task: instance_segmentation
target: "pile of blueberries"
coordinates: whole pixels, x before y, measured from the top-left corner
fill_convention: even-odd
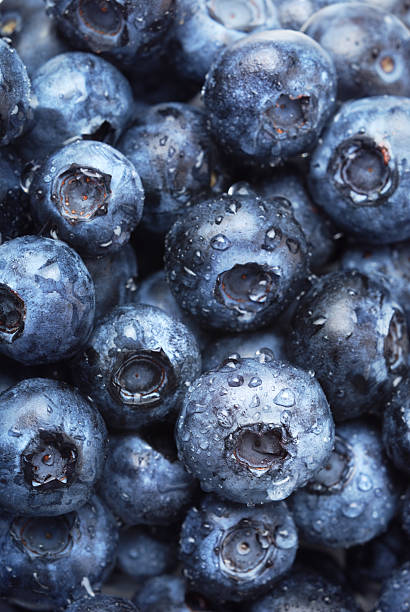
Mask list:
[[[410,608],[410,126],[410,5],[408,0],[369,0],[335,3],[330,0],[2,0],[0,12],[0,611],[105,612],[408,612]]]

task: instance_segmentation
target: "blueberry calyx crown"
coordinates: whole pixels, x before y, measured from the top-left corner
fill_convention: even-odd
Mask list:
[[[313,101],[311,96],[302,94],[295,96],[288,94],[280,94],[275,100],[268,102],[262,116],[262,130],[275,139],[296,136],[298,132],[308,124],[310,115],[312,111]]]
[[[148,406],[152,407],[158,404],[176,385],[173,367],[168,357],[162,349],[152,350],[141,349],[125,355],[119,365],[115,368],[111,377],[110,388],[111,394],[116,401],[131,406]]]
[[[20,549],[28,555],[31,559],[40,558],[53,561],[68,555],[72,549],[75,532],[76,514],[71,512],[70,514],[54,517],[16,517],[13,521],[10,528],[10,534]]]
[[[353,450],[344,439],[336,434],[334,448],[325,466],[320,469],[315,475],[314,479],[310,480],[307,486],[308,491],[315,494],[332,494],[341,492],[351,479],[355,470],[355,466]]]
[[[218,549],[219,551],[219,560],[222,571],[238,580],[251,580],[257,574],[262,572],[267,566],[271,555],[272,547],[274,540],[273,535],[267,527],[259,522],[247,519],[243,519],[226,532],[224,533]]]
[[[337,187],[347,194],[353,203],[360,206],[373,206],[381,204],[384,199],[394,191],[396,184],[396,173],[394,165],[387,147],[382,144],[378,144],[373,140],[359,134],[339,144],[330,162],[329,166]]]
[[[111,194],[110,186],[111,180],[111,176],[94,169],[72,164],[69,169],[63,172],[55,179],[52,192],[52,199],[59,210],[62,217],[73,224],[80,222],[86,222],[96,217],[107,213],[108,201]]]
[[[408,349],[408,335],[407,335],[405,318],[399,311],[395,310],[393,315],[390,321],[388,333],[385,339],[384,346],[384,354],[387,366],[391,371],[406,363],[402,355],[407,355]]]
[[[262,266],[256,263],[248,263],[246,264],[237,264],[230,269],[225,271],[218,275],[215,285],[214,293],[217,300],[228,308],[235,310],[243,314],[251,314],[258,313],[266,307],[274,287],[274,280],[271,273]]]
[[[227,455],[237,463],[253,473],[260,475],[265,473],[272,469],[282,468],[283,464],[289,455],[288,448],[290,442],[289,437],[283,426],[261,423],[244,425],[240,427],[227,438],[225,444]]]
[[[115,37],[120,33],[124,26],[124,20],[121,7],[117,2],[110,0],[79,0],[78,5],[78,14],[80,21],[86,28],[99,35],[107,37]]]
[[[218,23],[229,29],[245,32],[250,32],[259,27],[262,27],[273,14],[273,8],[271,4],[271,0],[254,0],[250,3],[249,0],[207,0],[206,4],[209,16]]]
[[[6,285],[1,283],[0,284],[0,342],[12,343],[21,336],[24,330],[26,311],[25,303],[19,295],[19,294]]]
[[[32,441],[25,450],[22,455],[22,468],[25,480],[29,486],[38,491],[47,491],[60,488],[72,484],[76,474],[78,454],[77,450],[74,444],[62,434],[57,432],[40,431],[38,438]]]

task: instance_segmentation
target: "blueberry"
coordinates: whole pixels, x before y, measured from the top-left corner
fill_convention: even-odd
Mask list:
[[[36,174],[30,188],[32,214],[41,229],[52,237],[57,237],[66,242],[84,256],[93,257],[101,256],[117,251],[129,241],[131,233],[142,217],[144,195],[141,181],[132,163],[118,151],[105,143],[79,140],[60,149],[43,162]]]
[[[257,0],[251,3],[244,0],[177,0],[177,11],[175,23],[175,37],[178,43],[175,60],[181,73],[187,78],[202,82],[212,63],[221,51],[241,38],[254,31],[271,29],[280,27],[277,13],[276,4],[273,0]]]
[[[143,222],[143,226],[151,232],[164,234],[192,199],[200,193],[208,191],[211,180],[212,160],[212,145],[206,129],[206,117],[202,111],[186,104],[166,103],[152,107],[146,114],[140,125],[133,126],[124,133],[118,146],[123,153],[131,160],[141,177],[146,196]]]
[[[177,562],[176,547],[176,543],[174,539],[165,539],[157,536],[146,528],[140,527],[129,528],[124,529],[120,535],[117,562],[119,567],[122,571],[136,579],[136,581],[143,583],[155,576],[158,576],[174,569]]]
[[[329,402],[336,420],[355,418],[367,412],[379,412],[390,397],[394,388],[400,383],[407,368],[408,343],[406,322],[402,309],[381,284],[376,281],[354,271],[331,273],[319,278],[301,300],[293,318],[291,335],[287,346],[290,360],[301,367],[312,370],[321,384]]]
[[[0,146],[6,145],[20,136],[31,118],[31,109],[30,105],[31,87],[26,68],[17,52],[2,38],[0,40],[0,62],[2,74],[0,86],[1,105],[0,114]]]
[[[301,33],[284,30],[273,30],[249,35],[237,42],[220,54],[213,64],[206,78],[204,90],[204,102],[209,115],[211,131],[223,152],[243,163],[267,166],[277,165],[282,161],[313,148],[326,121],[332,113],[336,95],[336,76],[333,64],[328,54],[312,39]]]
[[[384,244],[407,239],[410,235],[410,208],[408,204],[410,177],[410,171],[407,159],[410,143],[410,100],[404,97],[386,96],[374,96],[344,103],[323,134],[323,140],[317,147],[312,155],[310,169],[310,187],[313,198],[327,213],[340,228],[359,241],[377,244]]]
[[[410,475],[410,379],[406,378],[393,395],[392,399],[386,406],[383,415],[383,441],[387,454],[397,468]]]
[[[226,600],[241,601],[266,592],[278,578],[290,568],[294,560],[298,543],[297,532],[292,518],[284,502],[257,507],[249,507],[222,501],[208,494],[204,499],[199,508],[194,507],[188,513],[182,527],[180,539],[180,554],[186,576],[191,585],[209,598],[220,602]]]
[[[196,606],[197,601],[191,601],[191,595],[187,590],[186,581],[179,575],[164,574],[147,580],[145,584],[135,595],[133,599],[141,612],[182,612],[188,612],[197,611],[210,612],[211,608],[207,604],[201,596],[200,605]]]
[[[285,612],[289,611],[318,612],[359,612],[359,609],[350,593],[346,593],[345,589],[327,580],[316,572],[299,570],[292,572],[278,583],[269,594],[253,603],[248,612]]]
[[[98,594],[91,597],[89,596],[70,605],[65,610],[65,612],[138,612],[138,610],[134,604],[130,601],[122,598],[109,595]]]
[[[122,66],[131,66],[138,61],[142,63],[159,52],[164,43],[169,30],[173,23],[175,7],[175,0],[152,0],[148,3],[143,0],[132,0],[125,2],[121,0],[46,0],[48,14],[55,19],[60,30],[72,45],[84,49],[88,49],[103,56]]]
[[[31,609],[57,611],[61,610],[74,599],[84,596],[87,592],[99,589],[112,568],[118,539],[118,530],[113,516],[95,495],[91,500],[78,510],[58,517],[24,517],[8,515],[2,515],[0,519],[0,546],[2,557],[8,563],[2,563],[0,570],[0,595],[26,608]]]
[[[138,269],[136,255],[131,245],[127,244],[118,251],[106,256],[97,258],[84,258],[84,262],[93,280],[95,288],[96,305],[95,316],[98,319],[107,314],[117,305],[124,305],[135,300],[135,295],[137,288],[137,284]]]
[[[285,339],[278,329],[268,329],[261,331],[227,335],[212,339],[204,349],[202,355],[202,363],[204,372],[216,369],[223,361],[231,358],[235,359],[239,356],[243,358],[254,358],[268,361],[274,359],[281,361],[286,361]]]
[[[84,264],[77,253],[63,242],[35,236],[24,236],[9,241],[0,246],[0,352],[25,364],[34,364],[55,362],[72,356],[85,344],[93,326],[95,303],[95,294],[92,280]]]
[[[88,500],[95,484],[101,475],[105,458],[106,436],[106,427],[99,413],[73,388],[64,383],[40,378],[21,381],[1,395],[3,433],[0,443],[0,506],[6,511],[21,515],[46,516],[60,515],[78,509]]]
[[[64,42],[58,35],[54,24],[47,18],[43,0],[4,0],[1,5],[0,12],[0,32],[2,36],[10,38],[14,47],[25,65],[30,76],[44,63],[56,55],[65,52],[67,48]]]
[[[172,292],[181,307],[192,315],[205,327],[239,332],[259,328],[273,322],[275,318],[299,292],[304,283],[307,272],[308,258],[306,242],[300,226],[294,220],[289,202],[283,198],[261,198],[245,185],[236,185],[230,191],[230,195],[226,194],[202,201],[194,206],[173,225],[166,238],[165,267]]]
[[[285,499],[297,488],[304,485],[312,475],[327,459],[333,446],[334,427],[328,404],[320,386],[310,375],[290,365],[274,361],[261,362],[255,359],[236,359],[225,362],[218,370],[203,375],[187,389],[176,429],[176,439],[180,458],[201,484],[202,490],[214,492],[235,502],[254,504]]]
[[[94,54],[78,52],[66,52],[52,58],[39,68],[32,77],[32,91],[35,102],[32,128],[19,143],[19,150],[25,159],[41,160],[60,148],[74,137],[103,141],[113,145],[131,119],[133,103],[131,88],[127,80],[115,67]]]
[[[356,270],[369,277],[377,279],[377,281],[384,285],[402,307],[406,315],[408,328],[410,324],[410,243],[404,242],[391,245],[381,246],[358,245],[354,246],[350,245],[348,249],[341,255],[340,262],[342,269],[347,270]]]
[[[127,525],[168,525],[178,520],[190,502],[194,491],[194,481],[177,459],[173,443],[169,441],[167,436],[153,434],[148,441],[134,432],[132,434],[112,436],[110,447],[100,486],[100,494],[115,514]]]
[[[333,547],[348,547],[367,542],[386,530],[390,521],[397,512],[400,491],[391,467],[385,458],[380,433],[374,425],[361,420],[356,420],[341,424],[336,429],[335,446],[327,464],[318,471],[305,488],[298,491],[290,498],[289,504],[301,538],[306,544]]]
[[[324,8],[313,15],[303,27],[302,31],[315,40],[330,54],[336,67],[338,83],[338,98],[344,100],[386,94],[401,96],[410,96],[410,79],[405,68],[410,60],[410,33],[406,26],[396,17],[382,10],[364,3],[345,3],[341,2]]]
[[[335,250],[334,229],[331,223],[318,207],[313,203],[305,186],[301,175],[292,169],[282,169],[266,179],[256,184],[255,189],[264,197],[283,197],[290,201],[295,219],[301,226],[306,237],[308,247],[311,253],[310,264],[313,269],[319,269],[330,259]]]
[[[80,388],[96,402],[110,427],[124,429],[134,429],[152,422],[160,420],[176,411],[177,405],[187,385],[199,374],[201,365],[200,354],[194,336],[181,322],[172,318],[158,308],[142,304],[134,305],[117,306],[97,324],[83,352],[77,356],[72,365],[73,376]]]
[[[393,610],[399,612],[408,610],[410,607],[410,562],[406,561],[400,568],[396,569],[385,583],[383,584],[380,596],[376,607],[375,612],[392,612]]]

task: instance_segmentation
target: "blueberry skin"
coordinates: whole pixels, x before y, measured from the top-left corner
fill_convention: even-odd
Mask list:
[[[407,377],[400,385],[394,393],[390,402],[388,402],[383,413],[383,441],[387,454],[396,468],[410,475],[410,381]]]
[[[399,568],[394,571],[387,581],[383,584],[380,596],[374,612],[391,612],[394,610],[399,612],[408,610],[410,606],[410,562],[408,561]]]
[[[76,137],[103,141],[113,145],[131,119],[133,108],[133,98],[130,85],[125,77],[113,66],[101,58],[93,54],[72,51],[55,56],[39,68],[32,77],[32,95],[34,102],[34,115],[31,129],[19,143],[19,151],[26,160],[41,160],[63,146],[69,140]]]
[[[0,549],[2,559],[7,559],[7,564],[2,564],[0,571],[0,595],[9,597],[11,601],[29,609],[59,611],[63,609],[73,600],[84,596],[87,586],[93,590],[98,590],[111,571],[115,555],[118,537],[118,528],[112,515],[95,495],[91,500],[78,510],[59,517],[51,518],[34,517],[29,519],[5,514],[0,517]]]
[[[292,321],[292,328],[287,346],[290,361],[303,368],[314,372],[323,389],[330,404],[335,421],[340,421],[357,417],[369,411],[379,413],[407,371],[408,343],[406,319],[401,308],[384,287],[374,280],[354,271],[330,273],[318,279],[300,301]]]
[[[349,581],[356,592],[366,595],[374,591],[374,586],[378,585],[389,577],[391,573],[403,563],[408,558],[407,541],[406,535],[400,527],[394,522],[387,532],[365,544],[347,549],[346,560],[346,570]]]
[[[28,76],[26,68],[15,49],[13,49],[2,37],[0,40],[0,56],[1,78],[0,86],[1,104],[0,131],[0,146],[5,146],[21,135],[28,122],[31,118],[31,109],[30,105],[31,89],[30,80]]]
[[[369,541],[386,530],[390,521],[397,512],[400,492],[394,471],[385,457],[380,432],[373,424],[360,420],[355,420],[338,425],[336,429],[335,447],[327,466],[318,471],[305,488],[298,491],[290,498],[289,504],[302,541],[309,545],[318,545],[346,548]]]
[[[342,270],[356,270],[365,275],[376,280],[385,286],[390,293],[397,301],[405,312],[408,328],[410,324],[410,243],[404,242],[391,245],[387,245],[383,247],[376,245],[372,247],[368,245],[362,245],[350,246],[341,256],[339,260]]]
[[[164,419],[175,411],[187,385],[200,373],[201,361],[199,349],[193,335],[184,324],[155,307],[141,304],[119,306],[115,308],[96,325],[87,345],[72,363],[72,374],[80,389],[95,401],[110,428],[136,429],[149,423]]]
[[[239,184],[228,193],[197,203],[173,225],[166,237],[165,268],[170,287],[180,307],[196,319],[203,327],[235,332],[257,329],[272,323],[274,319],[300,291],[306,279],[308,262],[307,246],[303,232],[293,217],[289,202],[282,198],[267,199],[259,197],[247,187]]]
[[[0,445],[0,505],[4,510],[15,514],[31,516],[56,516],[79,509],[90,497],[94,486],[101,475],[105,458],[107,431],[103,420],[98,411],[85,400],[76,389],[66,384],[52,380],[35,378],[22,381],[1,394],[3,436]]]
[[[144,214],[142,224],[144,228],[154,233],[163,234],[167,232],[172,224],[184,211],[188,203],[200,193],[208,190],[211,182],[212,160],[212,144],[206,129],[206,117],[204,112],[187,104],[175,103],[163,103],[150,108],[140,125],[135,125],[124,133],[118,145],[119,149],[130,159],[141,177],[146,196]]]
[[[65,610],[65,612],[138,612],[138,608],[129,600],[119,597],[102,594],[97,594],[92,597],[87,597],[68,606]]]
[[[191,585],[209,598],[220,602],[226,600],[239,601],[257,596],[267,591],[277,579],[290,568],[294,560],[298,544],[298,536],[294,522],[284,502],[271,504],[261,507],[249,507],[222,501],[216,497],[210,495],[205,497],[199,508],[191,508],[186,517],[181,530],[180,541],[180,555],[184,568],[184,573]],[[241,550],[249,551],[245,557]]]
[[[18,236],[29,234],[32,226],[28,198],[21,186],[22,174],[22,164],[10,148],[2,148],[0,151],[0,242],[2,243]]]
[[[367,0],[368,3],[372,5],[380,8],[396,16],[408,27],[410,27],[410,8],[405,0]]]
[[[100,258],[84,258],[84,262],[93,280],[95,288],[96,305],[95,316],[96,320],[107,314],[117,305],[123,305],[132,302],[135,298],[137,287],[138,268],[136,255],[131,245],[127,244],[118,251]]]
[[[95,257],[115,252],[128,243],[130,236],[142,217],[144,201],[144,194],[140,178],[134,166],[127,158],[114,148],[104,143],[79,140],[60,149],[45,160],[36,173],[30,188],[31,202],[31,210],[39,228],[47,227],[47,233],[66,242],[84,256]]]
[[[209,0],[177,0],[177,9],[174,32],[175,37],[178,43],[176,55],[178,68],[185,77],[199,82],[203,81],[213,62],[221,51],[249,33],[258,30],[266,30],[280,27],[277,12],[276,3],[271,0],[259,0],[251,3],[243,0],[227,3],[223,1],[209,2]]]
[[[177,558],[175,547],[175,540],[166,541],[157,537],[145,528],[139,527],[124,529],[120,535],[117,563],[121,571],[133,577],[139,582],[144,583],[151,578],[173,570],[177,564]]]
[[[181,576],[166,574],[149,579],[141,589],[142,590],[138,590],[133,599],[140,612],[163,612],[165,609],[168,612],[189,612],[193,609],[185,604],[186,586],[185,580]]]
[[[142,280],[138,287],[137,291],[135,292],[133,302],[136,304],[146,304],[160,308],[174,318],[183,322],[196,337],[199,347],[202,348],[206,345],[209,339],[208,334],[198,326],[197,322],[180,308],[176,300],[171,291],[166,279],[165,271],[163,269],[149,275]]]
[[[35,236],[26,236],[13,239],[0,246],[0,310],[2,322],[0,337],[0,352],[26,365],[51,363],[73,356],[86,342],[93,326],[95,306],[95,294],[92,280],[82,260],[76,252],[63,242]]]
[[[25,0],[4,0],[1,5],[0,12],[0,35],[11,38],[12,43],[26,67],[29,75],[33,74],[40,66],[53,57],[68,50],[63,40],[58,36],[55,25],[45,14],[45,8],[43,0],[32,2]]]
[[[317,381],[308,374],[288,364],[272,361],[264,363],[254,359],[238,359],[227,362],[217,369],[201,376],[187,389],[176,429],[176,440],[180,459],[200,482],[202,489],[207,492],[212,491],[229,500],[246,504],[257,504],[286,499],[296,488],[303,486],[317,469],[321,467],[331,453],[334,440],[334,424],[327,401]]]
[[[314,203],[311,198],[301,176],[295,171],[291,169],[278,170],[271,176],[255,185],[255,190],[264,197],[284,197],[290,201],[295,219],[301,226],[306,237],[309,250],[311,254],[310,263],[312,269],[320,269],[331,257],[335,252],[334,229],[330,221]]]
[[[324,7],[331,5],[337,2],[337,0],[276,0],[280,23],[282,28],[286,28],[294,30],[300,30],[306,21],[315,13]],[[373,0],[374,4],[377,0]]]
[[[343,100],[386,94],[401,96],[410,96],[410,81],[406,68],[410,60],[410,33],[407,27],[397,18],[389,13],[364,3],[351,3],[341,2],[322,9],[316,13],[304,24],[302,31],[315,40],[326,50],[333,59],[337,74],[338,84],[338,99]]]
[[[79,0],[45,0],[48,15],[55,19],[61,32],[65,36],[72,46],[92,51],[123,67],[133,66],[137,63],[144,64],[147,59],[154,57],[161,51],[169,31],[173,24],[175,12],[175,0],[152,0],[148,3],[143,0],[115,0],[111,2]]]
[[[286,340],[279,330],[273,329],[268,329],[261,331],[237,334],[233,334],[219,337],[210,341],[208,345],[202,350],[202,369],[204,373],[215,369],[222,364],[223,361],[232,357],[237,358],[238,355],[243,358],[254,358],[268,361],[274,359],[285,362],[287,358],[284,344]]]
[[[133,432],[132,434],[112,436],[110,443],[109,452],[100,485],[100,495],[115,514],[127,525],[168,525],[178,520],[190,503],[195,487],[193,478],[187,473],[183,465],[172,456],[167,456],[162,449],[156,450],[158,440],[154,439],[154,445]]]
[[[409,197],[410,171],[408,161],[408,153],[410,145],[410,100],[404,97],[388,96],[374,96],[344,103],[323,134],[322,141],[312,154],[309,177],[310,188],[313,198],[333,220],[337,226],[357,240],[373,244],[385,244],[410,238],[410,214]]]
[[[325,123],[332,113],[336,95],[336,74],[330,57],[317,43],[304,34],[287,30],[272,30],[246,36],[220,54],[213,64],[206,78],[204,89],[204,103],[209,116],[210,128],[214,138],[226,155],[232,156],[242,163],[269,167],[313,148]]]
[[[351,594],[345,592],[344,588],[329,581],[319,574],[312,571],[293,570],[288,576],[283,579],[276,585],[271,593],[251,604],[248,612],[286,612],[291,610],[295,612],[360,612]]]

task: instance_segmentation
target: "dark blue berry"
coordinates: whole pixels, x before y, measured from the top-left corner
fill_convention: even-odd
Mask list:
[[[322,129],[333,110],[336,91],[336,76],[334,66],[328,54],[314,41],[302,33],[285,30],[273,30],[249,35],[228,48],[218,56],[207,75],[204,90],[204,101],[209,117],[211,132],[224,153],[235,158],[240,162],[269,167],[312,148],[316,143]]]
[[[187,385],[199,374],[201,366],[200,353],[194,337],[185,325],[158,308],[140,304],[134,305],[117,306],[97,324],[85,348],[72,364],[72,373],[79,387],[97,403],[110,428],[134,429],[174,414]]]
[[[3,432],[0,442],[0,506],[6,511],[21,515],[46,516],[60,515],[78,509],[88,500],[97,481],[101,475],[106,455],[106,427],[98,411],[85,400],[75,389],[57,381],[37,378],[23,380],[1,395]]]
[[[298,223],[294,220],[290,203],[282,197],[268,198],[258,197],[247,185],[237,185],[230,190],[230,195],[226,194],[203,201],[194,206],[174,224],[167,236],[166,242],[165,265],[171,289],[182,309],[188,312],[205,327],[239,332],[267,326],[295,297],[303,286],[307,272],[308,258],[305,237]]]
[[[192,586],[211,599],[221,603],[225,600],[242,601],[266,592],[291,566],[294,560],[298,543],[297,532],[292,518],[284,502],[257,507],[252,507],[224,502],[213,496],[207,495],[198,508],[194,507],[188,513],[182,527],[180,539],[180,553],[185,575]]]
[[[94,322],[95,298],[94,285],[85,265],[77,253],[63,242],[35,236],[24,236],[9,241],[0,246],[0,352],[24,364],[50,363],[71,357],[86,343]]]
[[[30,188],[31,196],[31,210],[39,228],[52,237],[56,237],[66,242],[84,256],[93,257],[101,256],[117,251],[129,241],[131,233],[142,217],[144,198],[144,194],[140,178],[132,163],[118,151],[105,143],[79,140],[58,150],[45,161],[37,171]]]
[[[336,429],[335,447],[328,461],[315,475],[305,488],[298,491],[290,498],[289,504],[301,538],[306,544],[334,547],[348,547],[367,542],[387,529],[389,523],[397,512],[400,491],[393,471],[384,454],[380,433],[377,428],[370,423],[360,420],[340,424]]]
[[[406,320],[402,309],[380,283],[354,271],[327,274],[318,279],[300,301],[292,322],[292,331],[287,346],[290,360],[301,367],[314,372],[326,395],[336,420],[355,418],[369,411],[378,413],[390,397],[394,388],[400,383],[407,369],[408,344]]]
[[[173,441],[168,436],[154,433],[146,439],[136,434],[130,434],[112,437],[109,452],[100,485],[100,494],[115,514],[127,525],[169,525],[180,518],[191,501],[195,486],[192,478],[177,459]]]
[[[410,102],[408,98],[392,96],[375,96],[345,102],[329,124],[311,158],[310,171],[310,187],[313,198],[341,229],[359,241],[376,244],[385,244],[410,238],[410,207],[409,203],[410,167],[408,160],[410,145]]]
[[[180,458],[201,484],[204,491],[211,491],[235,502],[256,504],[285,499],[297,488],[304,485],[313,474],[327,459],[333,446],[334,436],[334,425],[326,399],[317,381],[308,374],[290,365],[274,361],[261,362],[256,359],[243,359],[237,358],[224,363],[216,370],[203,375],[188,388],[177,424],[176,439]]]

